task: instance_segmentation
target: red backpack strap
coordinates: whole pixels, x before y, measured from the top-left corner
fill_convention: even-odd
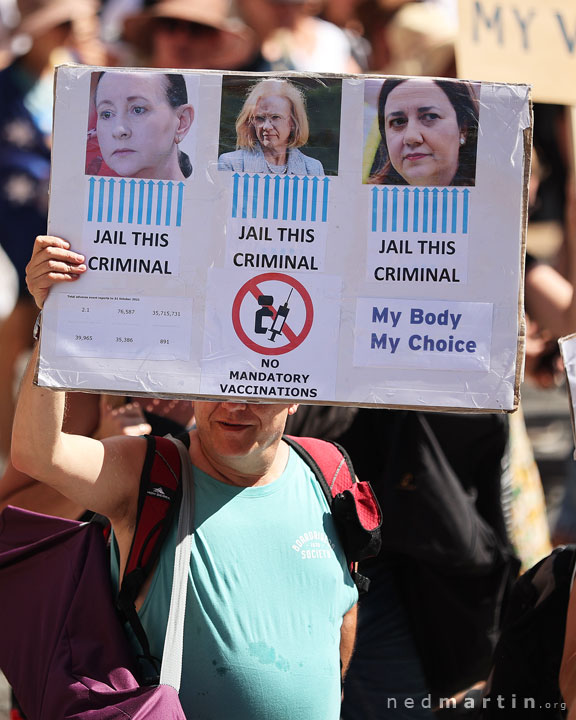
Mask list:
[[[134,603],[146,579],[153,569],[158,558],[163,544],[178,512],[182,493],[181,482],[181,461],[177,446],[169,438],[147,436],[147,449],[141,476],[135,531],[117,601],[118,607],[125,620],[129,622],[142,647],[143,655],[152,666],[152,675],[143,682],[155,682],[159,671],[159,660],[152,657],[148,641],[136,611]]]
[[[344,449],[335,443],[309,437],[284,436],[284,440],[304,459],[314,472],[331,506],[332,500],[337,494],[350,487],[356,480],[350,457]]]
[[[148,575],[157,559],[162,544],[170,528],[181,497],[181,459],[176,445],[168,438],[147,436],[148,446],[140,482],[136,527],[124,574],[125,578],[135,571],[140,570],[144,572],[144,577]]]
[[[382,514],[376,497],[369,483],[359,481],[356,477],[350,458],[344,449],[335,443],[312,438],[284,436],[284,440],[290,445],[311,468],[324,492],[331,510],[348,561],[352,564],[378,554],[381,544],[381,534]],[[359,577],[357,584],[361,582]]]

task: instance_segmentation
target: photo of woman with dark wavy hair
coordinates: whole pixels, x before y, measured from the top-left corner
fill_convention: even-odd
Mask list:
[[[368,182],[373,184],[427,186],[473,186],[475,182],[478,126],[478,101],[472,84],[462,81],[422,78],[389,78],[383,82],[378,99],[378,124],[386,162],[371,172]]]

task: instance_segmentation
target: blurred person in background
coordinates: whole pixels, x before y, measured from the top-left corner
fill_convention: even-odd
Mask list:
[[[262,45],[263,55],[275,71],[290,70],[309,72],[356,73],[363,70],[353,55],[351,43],[345,33],[339,27],[318,17],[324,3],[317,0],[237,0],[238,11],[247,24],[254,29]]]
[[[137,12],[127,15],[122,19],[121,39],[125,44],[124,55],[119,58],[123,64],[162,68],[235,70],[244,71],[267,71],[270,67],[262,58],[255,35],[242,21],[229,15],[227,0],[160,0]]]
[[[454,46],[457,29],[456,13],[439,2],[412,0],[360,0],[355,10],[355,26],[370,45],[369,71],[387,74],[410,75],[425,75],[437,77],[456,77]]]
[[[389,54],[388,61],[378,70],[387,74],[440,76],[445,77],[456,77],[454,45],[458,29],[456,17],[442,3],[429,0],[422,2],[405,2],[396,8],[385,31]]]
[[[525,302],[527,325],[526,350],[526,381],[543,390],[556,388],[565,380],[557,339],[576,332],[576,298],[573,291],[576,281],[576,195],[574,181],[570,176],[566,135],[567,127],[559,121],[558,107],[540,105],[535,108],[542,121],[533,158],[530,186],[530,221],[528,227],[528,248],[525,273]],[[552,542],[554,546],[576,542],[576,468],[571,451],[565,457],[564,486],[560,501],[553,505]],[[546,433],[542,433],[542,441],[546,441]],[[539,142],[543,136],[546,142]]]
[[[19,281],[18,297],[13,309],[0,325],[0,393],[3,400],[0,411],[0,456],[7,457],[14,406],[13,400],[18,360],[31,346],[31,334],[37,310],[27,294],[23,282],[25,268],[36,235],[46,232],[50,162],[50,139],[52,118],[53,69],[56,62],[75,59],[84,62],[99,63],[103,58],[97,38],[96,0],[17,0],[17,22],[9,31],[9,46],[4,56],[6,65],[0,74],[0,245],[15,268]]]
[[[371,49],[370,44],[364,36],[364,30],[358,16],[357,9],[362,0],[325,0],[322,10],[319,16],[321,19],[331,23],[340,28],[345,34],[350,45],[352,56],[359,66],[362,72],[368,72],[370,66],[369,62]]]
[[[19,362],[32,346],[32,331],[37,310],[26,290],[24,282],[25,270],[36,235],[45,233],[47,228],[48,193],[53,95],[53,69],[58,62],[74,60],[94,64],[102,64],[104,57],[98,37],[97,0],[18,0],[4,16],[11,23],[5,33],[5,42],[0,58],[4,68],[0,71],[0,246],[14,269],[18,282],[15,306],[0,323],[0,398],[0,472],[9,455],[11,429],[14,410],[14,395],[19,373]],[[20,711],[14,699],[11,717],[18,720]]]

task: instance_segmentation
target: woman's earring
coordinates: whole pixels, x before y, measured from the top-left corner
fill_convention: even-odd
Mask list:
[[[463,146],[466,142],[466,140],[464,136],[461,136],[459,141],[461,146]]]

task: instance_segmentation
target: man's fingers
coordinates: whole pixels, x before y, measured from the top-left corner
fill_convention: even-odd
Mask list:
[[[35,241],[32,256],[29,265],[32,266],[50,260],[65,262],[76,265],[83,263],[85,259],[84,255],[70,250],[70,244],[61,238],[50,236],[38,236]]]
[[[70,245],[67,241],[61,238],[54,236],[37,236],[34,244],[32,256],[37,254],[43,250],[49,247],[56,247],[64,249],[69,249]]]
[[[77,281],[81,276],[81,272],[80,274],[76,273],[60,272],[58,273],[49,273],[47,277],[51,280],[51,285],[58,282]]]
[[[60,248],[51,246],[43,249],[42,254],[38,253],[31,258],[31,264],[39,264],[45,262],[64,262],[76,265],[83,263],[85,259],[84,255],[80,254],[68,249]]]
[[[74,276],[74,279],[86,271],[86,265],[82,262],[78,264],[75,262],[68,262],[64,259],[47,258],[40,262],[31,262],[27,267],[27,277],[31,283],[37,281],[44,277],[55,283],[61,279],[66,279],[65,277],[59,278],[60,275],[69,276]]]
[[[52,280],[56,279],[61,274],[78,276],[85,272],[86,268],[85,264],[78,265],[74,265],[66,263],[51,261],[37,269],[32,269],[32,271],[28,273],[29,277],[34,280],[42,278],[44,276],[48,277]]]
[[[82,263],[78,265],[64,262],[51,260],[48,264],[47,270],[49,271],[48,274],[56,274],[60,273],[73,274],[82,274],[86,269],[86,265]]]
[[[85,270],[77,268],[71,268],[70,270],[63,268],[62,270],[53,272],[43,272],[37,275],[28,273],[26,280],[26,284],[30,292],[33,294],[37,291],[48,290],[52,285],[63,282],[75,281],[79,279]]]

